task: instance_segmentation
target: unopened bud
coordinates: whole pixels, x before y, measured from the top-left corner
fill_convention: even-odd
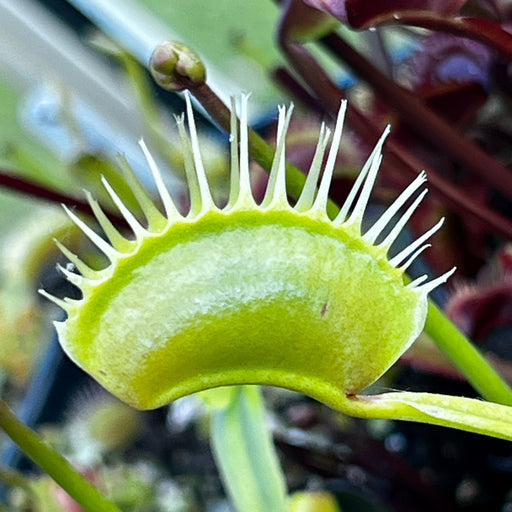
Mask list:
[[[165,41],[157,46],[153,52],[149,62],[151,74],[156,82],[164,89],[174,91],[181,91],[187,89],[192,89],[204,83],[206,78],[206,71],[204,65],[197,55],[186,46],[177,42]]]

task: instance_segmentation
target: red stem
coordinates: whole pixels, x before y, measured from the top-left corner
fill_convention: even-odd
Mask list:
[[[85,201],[56,191],[41,185],[29,181],[24,178],[17,176],[11,171],[0,169],[0,185],[9,189],[44,200],[60,204],[64,204],[90,216],[94,216],[90,205]],[[120,215],[110,212],[106,212],[112,222],[118,225],[126,225],[125,221]]]
[[[416,97],[403,89],[383,74],[361,55],[342,39],[339,35],[332,33],[321,40],[341,61],[349,66],[364,80],[370,84],[379,98],[398,111],[404,124],[409,126],[420,136],[436,146],[446,155],[459,162],[479,175],[496,189],[512,198],[512,172],[505,166],[461,134],[429,109]]]
[[[397,11],[385,13],[366,20],[355,20],[349,18],[349,22],[357,29],[364,29],[377,26],[395,24],[419,27],[442,32],[446,32],[478,41],[494,49],[501,54],[508,60],[512,60],[512,34],[504,30],[499,23],[476,17],[444,17],[434,13],[410,10],[412,11]]]

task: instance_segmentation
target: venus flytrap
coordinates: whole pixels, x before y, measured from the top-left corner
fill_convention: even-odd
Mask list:
[[[419,335],[425,323],[428,293],[450,276],[454,269],[428,282],[427,275],[405,285],[403,272],[427,246],[426,241],[442,225],[442,220],[411,244],[390,258],[387,253],[426,192],[418,192],[425,181],[424,173],[414,180],[367,232],[361,233],[361,222],[378,170],[386,131],[374,149],[337,217],[331,221],[326,212],[328,192],[342,130],[345,104],[341,106],[325,168],[321,166],[330,133],[322,128],[316,154],[302,193],[294,207],[288,202],[285,178],[285,139],[291,111],[280,108],[275,157],[265,198],[259,206],[253,199],[249,179],[247,120],[247,97],[242,98],[240,130],[232,110],[232,164],[231,193],[227,206],[221,209],[213,202],[201,159],[190,99],[186,95],[188,134],[182,118],[177,119],[186,154],[191,207],[186,217],[179,213],[147,148],[141,143],[157,186],[165,214],[161,213],[132,175],[128,179],[147,219],[146,228],[133,216],[106,181],[105,186],[135,235],[133,240],[126,239],[110,224],[92,198],[88,197],[110,244],[70,211],[70,217],[112,262],[103,271],[92,270],[66,248],[62,249],[81,274],[62,269],[68,280],[80,288],[82,299],[59,299],[41,292],[67,311],[67,321],[56,324],[62,346],[73,360],[119,398],[142,410],[157,407],[191,393],[220,386],[247,384],[275,385],[303,392],[342,412],[363,417],[402,419],[444,425],[512,440],[512,408],[475,400],[422,393],[386,393],[374,396],[358,395],[388,369]],[[392,218],[412,199],[412,203],[391,227]]]

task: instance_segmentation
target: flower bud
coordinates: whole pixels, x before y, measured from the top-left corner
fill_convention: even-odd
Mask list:
[[[206,78],[206,71],[204,65],[197,55],[186,46],[176,42],[164,41],[155,48],[150,59],[150,71],[154,79],[162,88],[172,91],[181,91],[187,89],[192,89],[204,83]]]

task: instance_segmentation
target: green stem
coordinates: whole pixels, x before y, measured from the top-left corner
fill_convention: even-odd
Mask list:
[[[428,393],[408,392],[392,392],[378,395],[360,396],[342,399],[336,404],[331,405],[345,413],[364,418],[373,418],[412,421],[442,426],[495,437],[507,440],[512,440],[512,408],[504,405],[469,398]]]
[[[512,390],[509,386],[478,350],[457,328],[432,301],[429,301],[428,315],[424,331],[429,335],[465,376],[469,382],[485,399],[505,405],[512,405]]]
[[[215,410],[212,415],[211,434],[212,448],[225,485],[237,509],[241,512],[286,512],[286,493],[284,480],[268,428],[264,405],[259,387],[255,386],[237,386],[233,388],[232,400],[226,406]]]
[[[108,500],[63,457],[42,440],[36,433],[21,422],[12,412],[4,402],[0,399],[0,427],[23,451],[29,457],[38,465],[59,485],[88,512],[121,512],[114,504]]]

